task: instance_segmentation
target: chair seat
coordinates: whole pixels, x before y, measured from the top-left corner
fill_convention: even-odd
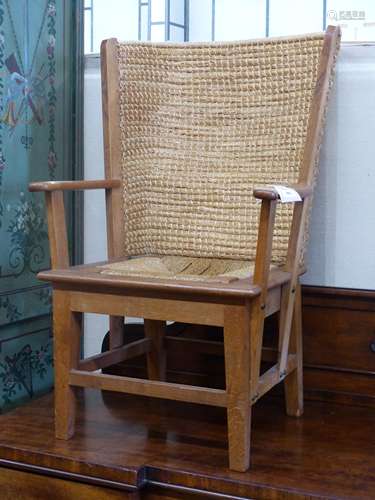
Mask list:
[[[160,279],[155,275],[133,275],[116,272],[111,268],[113,264],[117,269],[117,264],[126,264],[137,259],[115,259],[117,260],[104,261],[88,264],[72,266],[67,268],[57,268],[40,272],[38,278],[52,283],[56,286],[75,290],[88,291],[94,293],[110,293],[143,296],[154,296],[170,298],[171,293],[179,297],[187,297],[198,296],[202,300],[215,297],[220,301],[231,300],[241,300],[245,297],[253,297],[260,294],[261,288],[253,282],[252,272],[244,278],[228,277],[204,278],[192,280],[188,276],[172,278],[171,275]],[[271,266],[268,282],[269,291],[286,283],[290,280],[290,273],[277,266]],[[254,263],[247,261],[247,269],[251,271]],[[301,268],[299,275],[306,271]]]
[[[99,267],[101,274],[136,277],[194,281],[209,281],[221,283],[229,283],[241,279],[248,278],[253,275],[254,265],[254,261],[237,260],[210,258],[199,258],[179,256],[141,256],[117,262],[109,263]]]

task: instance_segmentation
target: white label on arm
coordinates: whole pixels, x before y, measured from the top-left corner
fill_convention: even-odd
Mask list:
[[[295,202],[302,201],[302,199],[298,193],[297,191],[292,188],[286,186],[278,185],[271,186],[275,189],[279,196],[282,203]]]

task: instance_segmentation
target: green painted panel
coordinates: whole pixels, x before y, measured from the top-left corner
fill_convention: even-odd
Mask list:
[[[0,0],[0,256],[0,381],[0,408],[32,396],[41,388],[45,390],[52,385],[52,371],[50,366],[40,379],[40,367],[36,360],[43,349],[51,350],[50,325],[51,300],[49,286],[37,280],[36,273],[49,267],[48,240],[44,200],[40,194],[30,194],[27,189],[29,182],[36,180],[72,178],[74,116],[73,109],[75,81],[73,49],[75,45],[76,30],[73,22],[76,3],[62,0]],[[44,330],[35,333],[35,323],[44,318]],[[17,376],[13,390],[8,390]],[[26,377],[28,382],[21,381]]]
[[[0,406],[4,409],[9,409],[51,389],[53,379],[52,340],[50,322],[50,315],[36,319],[19,322],[0,328]]]

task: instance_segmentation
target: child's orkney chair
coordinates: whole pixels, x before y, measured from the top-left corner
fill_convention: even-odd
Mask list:
[[[69,439],[74,433],[75,387],[87,387],[224,407],[227,411],[230,468],[241,472],[249,468],[251,407],[261,396],[281,381],[285,381],[287,414],[299,417],[303,411],[300,276],[304,271],[303,256],[325,111],[340,37],[339,28],[329,27],[326,33],[283,38],[227,43],[178,44],[122,43],[112,39],[101,44],[106,181],[36,182],[29,189],[46,193],[52,269],[38,276],[53,283],[55,354],[55,400],[56,438]],[[226,390],[220,390],[165,382],[166,364],[164,329],[166,320],[224,327]],[[63,200],[64,189],[106,189],[109,262],[69,267]],[[110,315],[110,350],[103,354],[80,360],[81,316],[85,311]],[[279,311],[279,349],[276,364],[264,374],[260,372],[264,318]],[[147,354],[149,380],[103,374],[100,369],[141,354]],[[125,316],[145,318],[145,338],[123,346],[123,324]],[[281,204],[275,185],[293,186],[302,199],[298,202]]]

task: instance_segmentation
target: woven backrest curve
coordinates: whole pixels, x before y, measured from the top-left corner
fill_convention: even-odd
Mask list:
[[[124,203],[125,255],[179,255],[252,260],[255,256],[260,206],[252,196],[253,186],[294,183],[298,181],[306,136],[310,107],[316,83],[318,66],[324,37],[323,33],[284,39],[270,39],[245,42],[189,44],[118,43],[121,146]],[[292,206],[283,205],[278,207],[273,248],[273,262],[282,263],[286,256],[292,212]]]

